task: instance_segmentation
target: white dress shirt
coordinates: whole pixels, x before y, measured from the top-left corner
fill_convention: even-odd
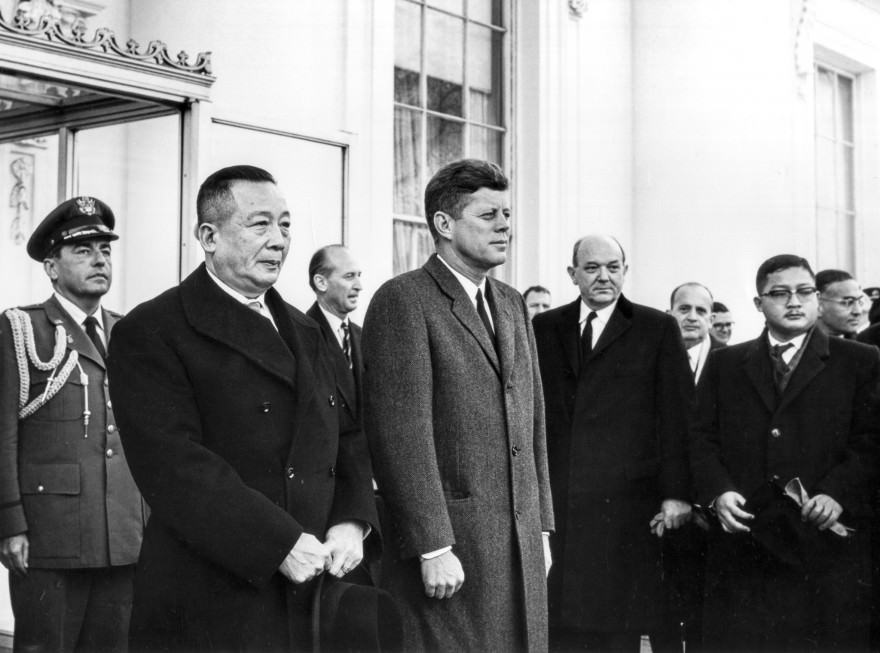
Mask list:
[[[268,319],[277,332],[277,326],[265,301],[265,292],[254,298],[248,298],[224,282],[206,267],[209,276],[218,286],[222,290],[227,294],[253,311],[250,305],[257,301],[260,305],[259,313]]]
[[[494,320],[492,313],[486,300],[486,281],[485,277],[479,285],[475,284],[469,279],[453,268],[438,254],[438,259],[449,269],[459,282],[471,301],[475,309],[477,308],[477,301],[476,297],[478,289],[482,293],[484,304],[493,332],[495,331]]]
[[[62,307],[81,328],[85,331],[85,327],[84,323],[88,316],[82,309],[68,299],[56,292],[53,294]],[[97,322],[97,332],[106,350],[107,346],[107,338],[104,327],[102,316],[102,309],[99,303],[99,305],[93,314],[96,318]]]
[[[582,334],[584,329],[590,312],[594,312],[596,315],[591,324],[592,330],[592,339],[591,348],[594,348],[616,307],[617,299],[607,306],[597,310],[591,309],[582,299],[580,304],[579,325],[579,334]]]

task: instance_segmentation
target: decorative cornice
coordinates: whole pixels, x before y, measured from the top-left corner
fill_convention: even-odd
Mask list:
[[[24,8],[19,7],[12,22],[8,22],[0,10],[0,31],[51,42],[59,42],[71,47],[86,50],[99,50],[131,60],[162,65],[186,72],[211,75],[211,52],[202,52],[197,55],[195,63],[189,64],[189,55],[184,51],[179,52],[175,58],[170,55],[164,41],[152,40],[143,50],[137,40],[129,39],[124,47],[120,45],[114,32],[107,28],[98,28],[91,39],[87,40],[84,21],[76,21],[70,29],[63,29],[61,19],[48,14],[33,19]]]
[[[587,0],[568,0],[568,6],[570,15],[575,18],[582,18],[587,9]]]

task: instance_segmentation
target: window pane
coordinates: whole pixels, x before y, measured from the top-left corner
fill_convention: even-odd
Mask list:
[[[852,80],[843,76],[838,76],[838,138],[851,142],[853,141],[853,95]]]
[[[5,282],[0,285],[0,309],[43,301],[51,294],[51,285],[41,266],[28,257],[25,246],[34,229],[57,204],[59,138],[55,134],[0,144],[0,199],[3,203],[0,212],[0,276]],[[8,613],[2,610],[2,599],[0,599],[0,615]]]
[[[819,68],[816,73],[815,104],[815,112],[816,134],[832,138],[834,137],[834,116],[833,93],[834,83],[833,74],[826,70]]]
[[[395,276],[422,266],[434,250],[434,246],[427,224],[399,220],[395,220],[393,228],[393,272]]]
[[[428,116],[428,169],[426,173],[426,179],[430,177],[443,166],[453,161],[463,157],[463,124],[459,122]]]
[[[501,34],[485,27],[469,24],[468,29],[468,76],[469,84],[470,120],[495,125],[501,124],[501,90],[502,86],[501,73]]]
[[[469,0],[468,5],[468,17],[474,20],[499,26],[502,24],[501,7],[501,0]]]
[[[834,143],[826,138],[817,138],[816,143],[816,199],[818,207],[831,208],[836,207],[835,196]]]
[[[855,216],[852,214],[839,214],[837,222],[837,239],[838,237],[837,267],[846,270],[853,270],[855,267],[854,241],[855,243]]]
[[[412,105],[419,106],[419,74],[421,69],[420,62],[420,34],[421,30],[420,15],[420,7],[404,0],[398,0],[396,8],[395,49],[395,101]]]
[[[463,43],[464,21],[432,10],[428,10],[427,19],[426,67],[428,95],[427,109],[461,117],[463,111],[462,95],[463,73]]]
[[[470,147],[469,156],[475,158],[487,160],[502,166],[502,133],[495,130],[479,127],[471,127],[470,132]]]
[[[835,268],[840,267],[837,257],[837,223],[834,211],[820,208],[817,212],[816,218],[817,222],[817,258],[816,269],[831,268]]]
[[[429,5],[460,15],[463,15],[463,0],[428,0]]]
[[[75,194],[95,196],[106,202],[114,212],[119,240],[113,243],[114,280],[106,297],[107,308],[126,311],[135,305],[160,293],[178,282],[180,229],[180,153],[180,119],[178,115],[84,130],[77,133],[75,146],[77,179]]]
[[[838,145],[837,172],[837,180],[838,186],[836,198],[836,208],[850,211],[854,210],[854,185],[853,162],[853,150],[851,146],[847,145]]]
[[[422,185],[419,173],[422,160],[421,149],[422,137],[420,112],[395,107],[394,148],[395,180],[394,185],[394,213],[417,216],[422,215],[421,200]]]

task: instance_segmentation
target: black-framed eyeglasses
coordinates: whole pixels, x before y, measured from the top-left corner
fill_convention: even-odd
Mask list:
[[[808,301],[818,293],[818,289],[814,287],[802,287],[794,290],[788,289],[774,289],[761,294],[760,296],[769,298],[773,302],[781,304],[789,302],[795,294],[800,301]]]
[[[865,306],[865,296],[854,297],[850,296],[839,299],[824,297],[820,296],[820,300],[838,304],[850,310],[856,304],[861,308]]]

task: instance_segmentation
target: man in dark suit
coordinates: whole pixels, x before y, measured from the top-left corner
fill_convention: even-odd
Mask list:
[[[152,510],[138,564],[131,629],[132,647],[139,650],[300,650],[310,646],[309,607],[315,578],[325,571],[340,578],[362,561],[364,536],[376,525],[366,442],[360,429],[342,427],[333,359],[317,324],[285,302],[274,288],[290,245],[290,213],[270,173],[251,166],[235,166],[214,172],[201,186],[197,200],[197,233],[206,261],[178,286],[135,308],[118,326],[110,350],[110,370],[121,382],[112,393],[133,474]]]
[[[732,314],[727,306],[721,302],[715,301],[712,306],[713,317],[710,332],[713,344],[712,349],[722,348],[728,345],[732,335],[733,319]]]
[[[816,286],[819,292],[819,306],[817,326],[830,336],[854,339],[862,326],[867,310],[867,301],[858,282],[845,270],[827,269],[816,273]]]
[[[330,245],[321,248],[314,253],[309,264],[309,283],[316,296],[316,301],[305,313],[319,324],[323,335],[333,353],[341,401],[350,418],[360,421],[361,388],[363,373],[361,342],[362,328],[349,319],[349,314],[357,309],[359,295],[362,289],[360,267],[347,248],[342,245]]]
[[[687,351],[689,363],[695,383],[698,382],[703,371],[709,352],[713,348],[710,333],[713,314],[713,301],[711,293],[704,285],[694,282],[689,282],[680,285],[673,290],[670,297],[670,308],[667,312],[675,318],[679,325],[682,341]]]
[[[613,237],[586,236],[575,243],[569,275],[581,294],[576,301],[536,316],[533,321],[546,403],[550,475],[556,514],[557,532],[553,539],[554,567],[550,575],[551,649],[639,650],[641,634],[654,634],[654,646],[660,646],[659,631],[667,625],[661,567],[661,540],[656,537],[687,522],[691,513],[686,444],[689,411],[692,407],[693,381],[676,321],[665,313],[629,302],[621,293],[627,268],[624,250]]]
[[[0,562],[10,570],[10,592],[15,621],[15,649],[23,651],[126,650],[135,564],[140,549],[144,520],[144,507],[127,465],[108,392],[104,350],[119,316],[100,305],[112,282],[111,247],[115,218],[109,206],[94,197],[78,197],[63,202],[44,219],[28,241],[27,254],[43,265],[55,292],[46,302],[8,311],[0,319]]]
[[[713,352],[699,390],[699,417],[692,433],[692,465],[698,502],[714,510],[718,526],[709,534],[704,634],[708,650],[777,651],[828,650],[868,650],[870,507],[875,482],[880,431],[880,352],[864,345],[831,337],[816,327],[818,300],[814,277],[807,260],[791,255],[779,255],[765,261],[757,272],[755,306],[765,317],[766,329],[757,339]]]
[[[450,164],[436,173],[424,191],[427,220],[437,251],[421,269],[403,274],[382,285],[371,302],[364,324],[365,420],[377,482],[388,511],[388,520],[395,540],[383,562],[383,583],[400,601],[404,624],[404,651],[541,651],[547,648],[546,577],[549,550],[546,541],[554,525],[547,472],[542,397],[534,341],[524,300],[516,290],[488,276],[490,270],[505,262],[510,239],[508,181],[496,164],[464,159]]]

